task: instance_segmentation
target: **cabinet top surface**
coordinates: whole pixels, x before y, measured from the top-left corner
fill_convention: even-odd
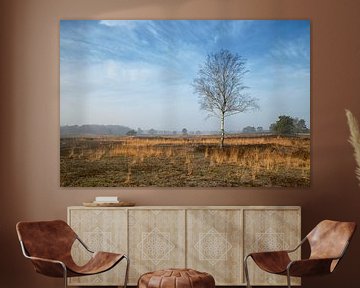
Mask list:
[[[188,210],[195,209],[193,210],[212,209],[230,210],[243,209],[249,210],[254,209],[269,209],[292,210],[300,210],[302,206],[143,206],[121,207],[96,207],[74,206],[69,206],[68,209],[115,209],[148,210],[154,209],[161,210],[159,209],[169,210]]]

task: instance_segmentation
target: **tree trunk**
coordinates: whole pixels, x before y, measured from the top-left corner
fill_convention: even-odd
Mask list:
[[[224,137],[225,133],[224,128],[224,113],[222,113],[221,116],[221,137],[220,148],[222,149],[224,146]]]

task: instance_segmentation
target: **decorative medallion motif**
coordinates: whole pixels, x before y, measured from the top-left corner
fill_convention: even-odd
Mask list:
[[[110,232],[101,231],[100,227],[96,227],[93,231],[84,233],[84,241],[87,245],[89,247],[93,250],[96,251],[111,251],[114,249],[112,249],[114,245],[112,244],[111,237],[112,233]]]
[[[202,260],[208,261],[211,265],[215,265],[218,261],[222,261],[227,260],[227,254],[232,247],[231,243],[227,239],[227,233],[219,233],[216,229],[212,228],[207,232],[199,234],[200,238],[198,242],[193,246],[198,251],[199,255],[199,259]]]
[[[160,261],[165,260],[170,260],[170,252],[176,247],[170,240],[170,233],[162,232],[159,229],[155,228],[149,233],[145,232],[142,233],[142,241],[137,245],[141,250],[142,260],[148,260],[157,265]]]
[[[256,237],[255,241],[253,245],[253,251],[273,251],[286,249],[288,246],[284,239],[284,233],[280,232],[276,232],[271,228],[262,233],[256,233]]]

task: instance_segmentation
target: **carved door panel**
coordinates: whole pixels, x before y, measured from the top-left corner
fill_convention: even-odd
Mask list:
[[[200,271],[205,271],[213,275],[217,285],[238,285],[242,282],[242,261],[243,257],[242,248],[242,210],[219,210],[221,209],[211,210],[208,209],[204,210],[187,210],[187,266]]]
[[[131,262],[130,276],[129,280],[131,284],[136,284],[140,275],[146,272],[168,268],[185,268],[185,210],[181,210],[175,209],[171,210],[161,209],[135,209],[129,211],[129,255]]]
[[[290,249],[294,248],[299,244],[301,235],[300,226],[300,209],[260,209],[254,210],[250,209],[244,211],[244,255],[253,252],[269,251]],[[250,258],[249,261],[249,274],[251,285],[286,285],[286,277],[267,273],[258,268]],[[292,278],[292,284],[297,285],[301,283],[299,278]],[[301,253],[300,249],[291,257],[298,259],[300,258]]]
[[[94,251],[103,251],[119,253],[127,253],[127,217],[125,209],[103,209],[73,209],[69,210],[68,219],[69,224],[89,248]],[[107,272],[91,276],[79,277],[73,277],[68,280],[70,285],[94,285],[98,286],[111,285],[122,285],[124,280],[125,268],[126,266],[125,261],[121,261],[117,266]],[[89,258],[89,254],[77,240],[72,249],[72,254],[76,263],[83,264],[87,262]]]

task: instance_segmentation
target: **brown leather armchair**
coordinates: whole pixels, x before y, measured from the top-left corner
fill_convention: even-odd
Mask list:
[[[125,275],[124,288],[126,288],[128,276],[129,260],[125,254],[121,254],[106,252],[94,252],[89,249],[67,223],[61,220],[55,220],[53,221],[27,222],[21,222],[17,223],[16,228],[21,247],[23,254],[26,258],[30,259],[36,271],[46,276],[64,278],[64,282],[65,288],[67,287],[67,277],[74,277],[91,275],[101,273],[110,270],[122,260],[125,259],[127,263]],[[74,261],[71,255],[71,247],[76,240],[80,242],[84,247],[92,256],[86,264],[82,266],[78,266]]]
[[[328,220],[324,220],[317,225],[301,242],[297,247],[291,250],[281,251],[275,251],[251,253],[244,258],[244,269],[247,287],[251,287],[249,277],[247,263],[248,258],[251,257],[258,266],[263,270],[270,273],[282,275],[286,275],[287,279],[288,287],[291,288],[291,276],[299,277],[330,274],[335,268],[343,256],[356,229],[356,223],[352,222],[341,222]],[[307,241],[309,243],[311,251],[310,258],[292,261],[288,254],[295,251]]]

